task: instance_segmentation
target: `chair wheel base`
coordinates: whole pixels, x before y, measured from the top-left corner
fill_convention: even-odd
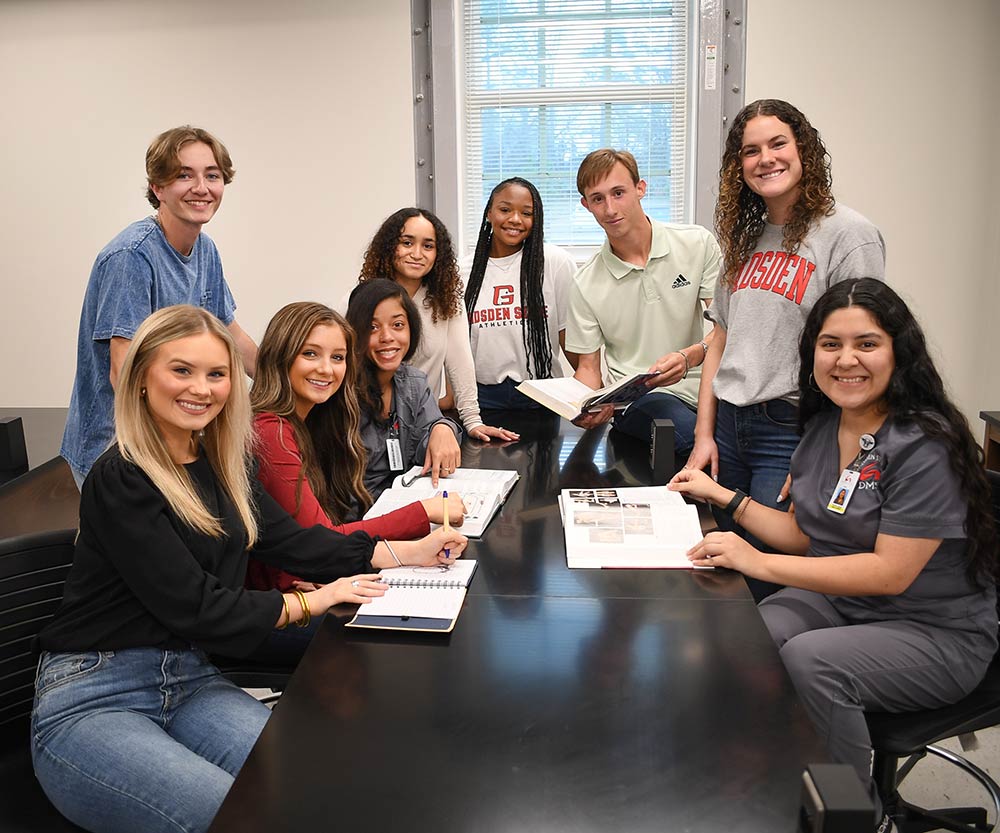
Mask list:
[[[900,800],[891,812],[899,833],[929,833],[929,831],[945,830],[957,833],[991,833],[995,827],[988,823],[985,809],[980,807],[967,807],[930,810],[919,807]]]

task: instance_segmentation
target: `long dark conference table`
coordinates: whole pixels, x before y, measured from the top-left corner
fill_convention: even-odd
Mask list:
[[[612,431],[583,432],[548,413],[490,418],[522,433],[522,442],[501,447],[465,444],[462,466],[517,469],[522,477],[481,541],[472,541],[466,554],[480,564],[452,635],[357,631],[343,628],[354,608],[329,616],[310,646],[210,830],[215,831],[339,830],[504,833],[508,831],[734,831],[792,833],[798,829],[801,775],[806,764],[827,760],[739,574],[669,570],[567,570],[556,494],[560,488],[649,484],[648,452],[641,444]]]

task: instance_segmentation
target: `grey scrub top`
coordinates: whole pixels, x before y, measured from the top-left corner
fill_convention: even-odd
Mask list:
[[[982,648],[992,653],[996,646],[997,620],[995,585],[982,589],[966,576],[966,540],[964,525],[967,509],[943,442],[926,436],[919,426],[887,420],[875,435],[876,445],[862,460],[859,481],[843,516],[826,508],[841,477],[837,436],[840,413],[838,409],[817,414],[809,423],[791,462],[792,493],[798,526],[810,538],[809,556],[822,556],[874,551],[878,533],[904,537],[944,539],[910,587],[896,596],[828,596],[832,604],[853,623],[905,619],[933,626],[981,633],[986,639]]]

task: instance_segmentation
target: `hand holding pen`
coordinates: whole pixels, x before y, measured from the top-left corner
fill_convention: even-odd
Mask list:
[[[373,566],[379,569],[398,566],[450,566],[464,551],[468,542],[466,537],[452,530],[446,532],[443,526],[432,531],[426,536],[418,540],[404,541],[378,541],[372,559]]]
[[[449,491],[447,506],[448,521],[452,527],[462,527],[467,509],[459,493],[454,491]],[[433,524],[444,524],[444,509],[445,505],[441,498],[441,493],[433,497],[424,499],[421,503],[427,513],[428,521]]]

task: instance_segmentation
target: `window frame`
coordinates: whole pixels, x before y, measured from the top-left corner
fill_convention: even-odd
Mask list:
[[[460,257],[476,243],[465,239],[462,218],[464,180],[461,124],[462,118],[460,0],[411,0],[413,31],[415,169],[417,205],[434,211],[451,231]],[[691,26],[690,39],[696,53],[690,76],[694,136],[687,149],[692,185],[685,200],[693,222],[712,229],[719,164],[729,123],[744,105],[746,0],[688,0]],[[597,246],[575,246],[566,248],[581,264],[596,251]],[[715,86],[709,79],[714,66]]]

